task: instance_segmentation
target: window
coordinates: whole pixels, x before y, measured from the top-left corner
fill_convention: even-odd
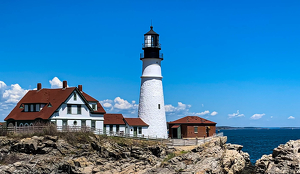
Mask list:
[[[62,129],[65,130],[67,129],[67,120],[62,120]]]
[[[77,99],[77,95],[78,94],[74,93],[74,101],[78,100]]]
[[[62,122],[62,126],[67,126],[67,120],[63,120]]]
[[[95,110],[96,110],[96,104],[92,104],[92,109]]]
[[[194,126],[194,133],[198,133],[198,126]]]
[[[86,127],[86,120],[81,120],[81,127]]]
[[[81,114],[81,105],[77,105],[77,114]]]
[[[36,109],[36,104],[32,104],[32,112],[38,111]]]
[[[138,134],[142,134],[142,127],[138,127]]]
[[[52,107],[51,102],[50,104],[49,102],[48,107]]]
[[[71,105],[67,105],[67,114],[72,114],[72,106]]]
[[[25,112],[28,112],[29,108],[28,110],[28,106],[29,105],[25,104]]]
[[[106,134],[106,125],[104,125],[103,129],[103,133]]]
[[[21,123],[20,122],[19,127],[23,127],[23,123]]]
[[[95,121],[93,119],[91,122],[91,128],[94,129],[95,129]]]
[[[160,109],[160,104],[158,104],[158,109]]]
[[[116,132],[119,132],[119,125],[116,125]]]
[[[110,132],[113,132],[113,125],[110,125]]]
[[[35,106],[36,110],[36,112],[39,112],[40,110],[40,104],[36,104],[36,108]]]

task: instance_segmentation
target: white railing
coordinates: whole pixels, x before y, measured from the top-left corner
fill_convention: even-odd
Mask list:
[[[199,145],[209,141],[213,138],[215,137],[219,137],[223,136],[223,132],[217,134],[213,134],[213,136],[205,138],[201,138],[189,139],[169,139],[169,140],[166,144],[174,146],[186,146]]]

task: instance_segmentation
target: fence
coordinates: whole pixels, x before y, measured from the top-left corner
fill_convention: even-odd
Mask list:
[[[223,132],[220,133],[216,134],[213,135],[213,136],[205,138],[197,139],[199,138],[191,139],[169,139],[169,142],[165,144],[168,144],[166,145],[179,146],[186,146],[199,145],[209,141],[213,138],[215,137],[219,137],[223,136]]]
[[[93,132],[94,134],[111,136],[128,138],[144,140],[158,141],[159,142],[174,146],[184,146],[199,145],[209,141],[214,137],[216,137],[223,136],[223,132],[214,135],[210,137],[199,139],[198,138],[194,139],[167,139],[159,138],[151,136],[147,136],[135,134],[127,134],[122,131],[118,132],[110,131],[103,132],[103,130],[101,129],[97,129],[89,127],[75,126],[54,126],[55,125],[48,126],[37,126],[31,125],[33,126],[15,127],[5,127],[1,128],[3,133],[5,131],[9,133],[34,133],[45,132],[45,130],[51,128],[51,126],[53,126],[56,130],[60,132]]]

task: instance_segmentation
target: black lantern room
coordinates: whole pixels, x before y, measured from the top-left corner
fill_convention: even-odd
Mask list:
[[[160,48],[159,38],[159,34],[158,34],[154,31],[153,30],[153,26],[150,26],[150,31],[145,34],[144,35],[144,42],[143,46],[144,54],[145,55],[141,56],[141,59],[146,58],[158,58],[162,59],[162,56],[160,54],[161,46]]]

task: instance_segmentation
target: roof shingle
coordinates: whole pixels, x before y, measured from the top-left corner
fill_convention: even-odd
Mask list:
[[[150,126],[144,122],[141,118],[124,118],[125,122],[126,121],[128,125],[133,126]]]
[[[205,119],[197,116],[188,116],[184,117],[180,119],[176,120],[172,122],[167,122],[170,124],[190,124],[194,123],[201,124],[216,124],[216,123]]]
[[[104,124],[119,125],[125,125],[124,118],[122,114],[104,114]]]

